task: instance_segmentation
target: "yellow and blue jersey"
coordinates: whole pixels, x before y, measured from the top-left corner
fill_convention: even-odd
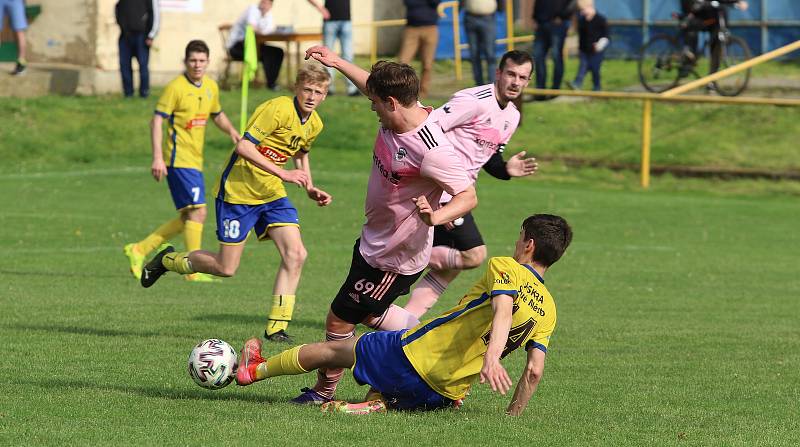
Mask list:
[[[404,333],[401,341],[405,355],[418,373],[433,390],[450,399],[462,399],[481,370],[488,344],[493,316],[491,301],[492,297],[503,294],[513,296],[513,310],[511,327],[503,356],[523,345],[527,349],[540,349],[545,353],[556,324],[556,306],[540,275],[529,266],[520,264],[510,257],[497,257],[490,259],[487,270],[482,279],[475,283],[459,304],[436,319],[425,321]]]
[[[255,144],[258,151],[275,165],[282,166],[299,152],[309,152],[312,144],[322,130],[323,124],[318,114],[314,110],[307,120],[303,121],[294,98],[283,96],[265,102],[256,109],[250,119],[243,137]],[[264,171],[238,155],[234,150],[229,158],[215,193],[217,198],[229,203],[255,205],[266,203],[285,197],[286,193],[281,179]]]
[[[202,77],[200,85],[195,85],[184,74],[176,78],[167,85],[156,106],[155,113],[167,119],[169,124],[166,141],[163,145],[164,159],[167,166],[171,168],[190,168],[202,171],[203,163],[203,147],[207,122],[222,111],[219,99],[219,90],[216,82],[207,76]]]

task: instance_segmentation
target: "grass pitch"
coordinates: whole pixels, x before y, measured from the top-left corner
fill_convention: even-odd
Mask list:
[[[649,191],[638,190],[635,173],[569,169],[556,164],[543,164],[537,177],[506,182],[482,177],[478,185],[480,204],[475,214],[492,256],[510,254],[522,219],[535,211],[562,214],[572,224],[576,238],[564,258],[547,273],[546,281],[558,304],[559,320],[540,387],[522,418],[503,416],[509,398],[477,385],[461,411],[375,415],[365,418],[323,415],[313,408],[298,408],[285,402],[314,381],[314,375],[279,378],[249,387],[207,391],[196,386],[186,373],[186,359],[195,342],[215,336],[236,345],[263,330],[278,256],[271,244],[249,241],[237,276],[220,284],[192,284],[171,273],[147,291],[129,275],[121,246],[138,239],[175,214],[165,186],[150,179],[147,125],[153,101],[127,101],[103,97],[0,101],[3,166],[0,170],[3,206],[0,210],[0,335],[7,344],[4,366],[9,375],[0,392],[0,445],[126,444],[355,445],[396,442],[412,445],[797,445],[800,422],[800,277],[797,273],[799,203],[796,183],[780,182],[681,180],[657,177]],[[304,240],[309,252],[290,331],[299,343],[321,340],[328,305],[347,272],[352,245],[363,220],[363,202],[376,123],[365,99],[333,97],[320,110],[327,126],[312,153],[315,183],[334,194],[333,205],[321,210],[291,186],[289,195],[299,209]],[[510,149],[530,148],[538,154],[570,145],[535,117],[571,125],[586,109],[539,103],[527,109],[526,120]],[[604,157],[619,153],[615,138],[636,143],[635,128],[620,126],[587,139],[580,147]],[[208,129],[206,183],[214,183],[230,147],[219,131]],[[470,270],[452,284],[433,312],[450,308],[480,272]],[[609,103],[591,103],[603,116],[615,110],[620,121],[636,119],[639,112]],[[339,398],[358,399],[366,392],[347,374],[339,387]],[[524,353],[516,352],[503,362],[515,381],[523,367]],[[759,164],[799,166],[796,149]],[[790,134],[775,128],[774,144],[762,144],[765,152],[794,142]],[[204,247],[215,247],[212,212],[205,228]],[[776,109],[753,110],[739,115],[744,123]],[[236,109],[233,94],[222,98],[227,111]],[[709,157],[723,159],[715,144]],[[282,347],[266,344],[268,354]],[[691,163],[679,148],[676,156]]]

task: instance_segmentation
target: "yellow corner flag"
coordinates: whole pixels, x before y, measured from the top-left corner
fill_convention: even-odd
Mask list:
[[[252,27],[248,24],[246,31],[244,42],[244,49],[241,96],[240,134],[244,133],[247,120],[248,87],[250,80],[254,78],[256,73],[258,64],[257,55],[255,34]]]

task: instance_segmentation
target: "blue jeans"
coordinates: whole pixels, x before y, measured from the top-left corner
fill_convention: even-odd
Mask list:
[[[140,96],[144,98],[149,95],[149,70],[148,65],[150,48],[145,43],[147,36],[145,32],[130,32],[128,33],[121,33],[119,40],[119,62],[124,94],[127,98],[133,96],[134,91],[133,86],[133,77],[131,59],[136,57],[139,67],[139,76],[140,80],[139,91]]]
[[[580,63],[578,72],[573,83],[576,88],[580,89],[587,71],[591,71],[593,83],[593,90],[597,91],[601,90],[601,74],[600,70],[604,55],[604,50],[603,52],[591,53],[580,52],[579,55]]]
[[[563,22],[559,24],[552,22],[538,23],[533,50],[533,55],[535,63],[536,88],[546,88],[547,70],[545,59],[549,50],[554,63],[554,68],[552,84],[552,89],[559,89],[562,81],[564,69],[563,58],[563,47],[569,26],[569,22]]]
[[[493,83],[495,80],[495,66],[496,62],[495,53],[495,43],[496,35],[494,14],[484,15],[474,15],[466,13],[464,17],[464,24],[468,43],[470,50],[470,58],[472,65],[473,75],[476,85],[483,85],[484,83],[482,60],[486,60],[487,65],[488,83]]]
[[[5,13],[8,13],[10,26],[14,32],[18,32],[26,30],[28,27],[25,11],[25,5],[23,0],[0,0],[0,32],[3,29]]]
[[[341,55],[346,61],[353,62],[354,55],[352,41],[352,24],[350,21],[338,20],[333,21],[324,21],[323,26],[323,44],[332,50],[337,39],[341,47]],[[334,87],[333,80],[337,71],[332,68],[327,68],[331,78],[331,83],[329,89],[330,92],[334,92]],[[347,94],[356,92],[358,88],[347,78]]]

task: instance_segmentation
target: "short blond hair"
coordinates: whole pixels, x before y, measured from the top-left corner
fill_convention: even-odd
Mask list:
[[[577,2],[578,8],[582,9],[587,7],[591,7],[594,8],[594,0],[578,0]]]
[[[327,70],[320,64],[316,63],[305,63],[298,71],[296,78],[296,85],[299,85],[308,82],[316,84],[329,84],[331,80],[331,77]]]

